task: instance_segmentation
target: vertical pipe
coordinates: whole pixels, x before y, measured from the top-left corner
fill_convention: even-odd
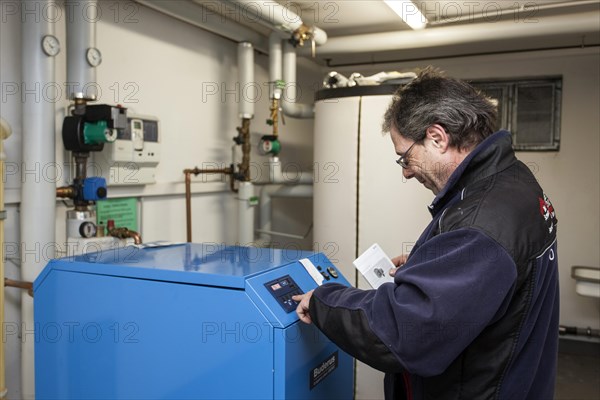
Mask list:
[[[190,244],[192,241],[192,233],[191,212],[192,214],[191,205],[191,172],[187,171],[184,171],[185,175],[185,189],[186,211],[186,241]]]
[[[251,149],[250,126],[250,119],[244,118],[242,121],[242,126],[238,130],[239,133],[242,140],[242,161],[239,165],[239,172],[242,177],[241,180],[246,181],[250,181],[250,153]]]
[[[252,204],[254,196],[254,185],[250,182],[239,182],[238,203],[238,241],[241,246],[251,246],[254,242],[254,207]]]
[[[285,91],[281,103],[284,114],[291,117],[300,118],[314,118],[314,105],[297,103],[297,88],[298,86],[296,80],[296,50],[293,45],[286,41],[283,47],[283,79],[285,82]]]
[[[4,305],[5,301],[4,290],[4,280],[5,276],[4,259],[4,222],[6,215],[4,200],[4,179],[0,179],[0,213],[3,213],[0,216],[0,327],[4,328]],[[0,347],[0,399],[5,399],[7,394],[5,366],[5,359],[4,344],[6,343],[5,330],[2,328]],[[10,126],[2,119],[0,119],[0,177],[4,178],[4,161],[5,157],[3,145],[3,141],[10,135],[11,131]]]
[[[98,93],[96,81],[96,68],[90,65],[87,60],[87,51],[91,48],[96,48],[96,22],[100,16],[98,7],[97,0],[66,0],[65,5],[66,19],[67,49],[67,85],[69,98],[73,98],[74,93],[82,93],[86,97],[92,97],[97,98]]]
[[[282,38],[276,32],[272,32],[269,37],[269,81],[274,82],[282,80]],[[278,89],[273,83],[274,87],[272,97],[279,99],[281,95],[281,89]]]
[[[38,173],[55,165],[55,104],[49,100],[26,98],[22,106],[22,159],[23,179],[21,185],[20,221],[21,241],[21,280],[34,281],[48,260],[54,258],[55,228],[55,183],[50,179],[44,179],[44,174]],[[54,82],[55,63],[53,57],[49,57],[42,51],[41,42],[44,35],[54,35],[54,25],[50,19],[34,14],[24,14],[22,21],[22,70],[23,86],[30,90],[37,87],[37,95],[41,96],[40,88],[51,87]],[[22,379],[22,398],[27,399],[35,397],[34,375],[33,300],[27,293],[23,292],[21,296],[21,306],[23,330],[21,375]],[[57,7],[53,0],[36,1],[28,0],[22,2],[22,7],[39,10],[44,9],[53,9]]]
[[[284,98],[286,103],[295,103],[297,99],[297,90],[296,79],[297,71],[296,67],[297,59],[296,50],[293,45],[286,41],[283,46],[283,55],[282,59],[283,63],[283,78],[286,85],[286,89]]]
[[[271,104],[270,109],[271,114],[270,117],[272,124],[272,135],[276,137],[278,136],[279,113],[282,90],[279,84],[282,80],[282,39],[274,30],[269,37],[269,79]]]
[[[253,45],[248,42],[242,42],[238,44],[238,61],[239,83],[240,96],[239,103],[239,117],[243,119],[251,119],[254,115],[254,104],[258,99],[258,88],[254,78],[254,52]]]
[[[254,50],[252,44],[248,42],[242,42],[238,44],[238,65],[240,92],[239,115],[242,120],[242,127],[238,129],[242,138],[243,159],[240,168],[240,172],[243,176],[243,181],[239,182],[238,203],[238,240],[241,245],[251,245],[254,241],[254,207],[251,203],[254,193],[254,188],[250,180],[249,172],[250,156],[250,120],[254,115],[254,103],[257,99],[257,85],[254,79]]]

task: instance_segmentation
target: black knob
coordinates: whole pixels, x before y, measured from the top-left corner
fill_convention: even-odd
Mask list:
[[[105,198],[107,195],[107,189],[104,187],[99,187],[97,190],[97,194],[98,198]]]

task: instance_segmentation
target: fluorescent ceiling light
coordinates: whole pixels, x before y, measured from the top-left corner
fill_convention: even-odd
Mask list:
[[[384,0],[385,3],[397,14],[401,17],[403,21],[407,24],[413,29],[424,29],[428,21],[426,18],[412,1],[402,0]]]

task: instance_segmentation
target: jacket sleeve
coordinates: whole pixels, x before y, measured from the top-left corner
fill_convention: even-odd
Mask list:
[[[404,369],[421,376],[433,376],[442,373],[459,354],[473,341],[484,328],[501,317],[509,303],[517,276],[516,265],[508,253],[496,242],[480,231],[473,229],[461,229],[439,235],[428,241],[412,253],[408,261],[396,274],[394,283],[387,283],[374,290],[365,291],[336,284],[326,284],[316,289],[310,301],[309,309],[313,323],[346,352],[373,367],[385,372],[398,372]]]

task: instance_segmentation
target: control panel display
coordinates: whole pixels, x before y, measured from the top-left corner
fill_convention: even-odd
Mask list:
[[[295,310],[298,303],[292,299],[292,296],[304,293],[289,275],[287,275],[265,283],[265,286],[285,311],[289,313]]]

